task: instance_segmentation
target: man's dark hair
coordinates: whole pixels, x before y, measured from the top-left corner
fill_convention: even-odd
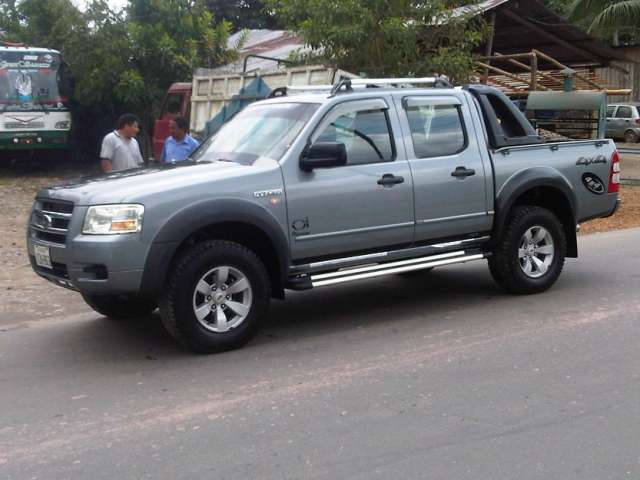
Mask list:
[[[137,122],[139,126],[141,124],[139,117],[133,114],[129,113],[125,113],[118,118],[117,123],[117,129],[121,129],[125,127],[127,125],[131,125]]]
[[[188,121],[185,117],[181,116],[177,116],[173,118],[173,119],[179,129],[187,131],[188,127]]]

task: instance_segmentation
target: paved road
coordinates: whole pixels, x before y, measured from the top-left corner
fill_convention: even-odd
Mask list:
[[[543,295],[527,297],[504,296],[492,283],[484,264],[450,267],[409,279],[397,276],[295,295],[275,307],[265,331],[245,349],[216,356],[192,356],[176,348],[152,318],[123,324],[87,314],[4,327],[0,334],[0,479],[127,478],[264,479],[306,478],[343,479],[405,478],[490,480],[509,479],[639,479],[640,470],[640,229],[580,238],[581,261],[570,261],[556,288]]]

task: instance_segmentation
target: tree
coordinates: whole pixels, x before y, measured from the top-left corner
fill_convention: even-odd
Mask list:
[[[466,80],[474,68],[473,50],[485,39],[486,28],[480,16],[468,17],[455,8],[462,2],[441,0],[424,1],[396,0],[345,0],[338,2],[331,0],[268,0],[267,5],[281,18],[287,27],[301,34],[312,49],[311,56],[325,60],[352,72],[378,76],[430,75],[436,72],[446,74],[457,80]]]
[[[276,29],[281,28],[278,18],[270,11],[266,9],[263,1],[259,0],[206,0],[206,6],[213,14],[216,19],[223,20],[230,22],[234,31],[245,29]]]
[[[157,113],[167,88],[175,81],[190,81],[193,71],[200,66],[213,67],[235,59],[235,52],[227,50],[227,42],[231,29],[231,23],[223,21],[215,25],[213,15],[207,10],[204,0],[130,0],[126,12],[126,37],[128,41],[128,60],[125,68],[121,71],[115,91],[125,105],[142,116],[144,124],[150,129],[152,120]]]
[[[570,10],[570,19],[577,21],[587,21],[589,32],[607,38],[613,38],[613,43],[618,45],[621,32],[627,36],[637,36],[637,27],[640,22],[640,0],[575,0]]]
[[[556,13],[560,15],[565,17],[569,14],[571,7],[575,0],[543,0],[545,5]]]
[[[85,11],[80,10],[69,0],[0,0],[0,29],[7,40],[23,42],[33,46],[52,48],[61,51],[76,80],[75,96],[75,114],[81,118],[74,123],[81,129],[89,128],[107,115],[106,124],[111,126],[116,116],[124,111],[130,111],[141,115],[146,136],[150,133],[153,119],[170,84],[179,81],[189,81],[195,68],[201,66],[213,67],[233,60],[238,56],[236,51],[227,49],[227,42],[232,26],[227,21],[217,23],[203,0],[129,0],[126,10],[117,12],[112,11],[107,0],[90,0]],[[103,131],[84,133],[90,136],[99,136]]]

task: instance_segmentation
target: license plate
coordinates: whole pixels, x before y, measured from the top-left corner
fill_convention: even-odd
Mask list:
[[[49,247],[40,245],[34,245],[35,262],[38,266],[51,269],[53,269],[50,256],[50,251]]]

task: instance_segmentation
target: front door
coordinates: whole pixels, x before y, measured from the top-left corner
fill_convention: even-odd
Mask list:
[[[308,173],[299,168],[286,170],[285,179],[292,257],[294,261],[329,256],[346,255],[384,247],[409,244],[412,240],[414,228],[413,190],[411,173],[407,161],[399,157],[393,137],[392,123],[397,126],[397,117],[390,115],[387,103],[383,98],[342,102],[334,107],[320,123],[311,138],[311,142],[336,142],[345,144],[348,164],[339,167],[318,168]]]
[[[487,207],[487,175],[491,175],[491,170],[487,172],[473,131],[468,128],[474,124],[468,108],[457,96],[452,95],[398,96],[397,101],[406,134],[405,143],[414,181],[416,221],[415,242],[422,242],[490,231],[494,215]]]

